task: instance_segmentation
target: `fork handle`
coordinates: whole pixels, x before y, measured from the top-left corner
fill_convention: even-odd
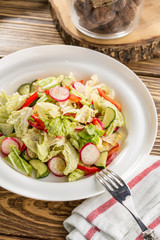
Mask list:
[[[147,240],[160,240],[160,238],[155,234],[153,230],[149,229],[144,232],[143,233],[143,238]]]

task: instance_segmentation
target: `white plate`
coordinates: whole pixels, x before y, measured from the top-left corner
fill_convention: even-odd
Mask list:
[[[86,80],[93,74],[98,74],[100,81],[105,83],[116,91],[116,98],[121,104],[126,123],[127,137],[123,145],[119,154],[110,166],[110,167],[125,179],[139,164],[143,164],[144,159],[150,152],[156,137],[157,127],[157,117],[155,105],[149,92],[140,79],[129,69],[122,64],[112,58],[98,52],[83,48],[63,45],[49,45],[30,48],[12,54],[0,60],[0,85],[1,89],[5,89],[8,93],[15,92],[18,86],[26,82],[30,82],[37,78],[41,78],[49,76],[62,74],[66,75],[73,72],[77,78]],[[94,176],[79,180],[71,183],[65,182],[64,178],[52,177],[51,175],[43,180],[38,180],[24,176],[10,167],[0,158],[0,185],[4,188],[24,196],[43,200],[64,201],[82,199],[94,196],[103,192],[104,190],[96,181]]]

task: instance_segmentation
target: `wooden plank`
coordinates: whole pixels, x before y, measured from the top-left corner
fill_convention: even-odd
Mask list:
[[[159,0],[154,0],[154,2],[151,0],[145,1],[144,7],[142,13],[139,24],[138,25],[133,32],[126,36],[118,39],[107,40],[101,39],[96,39],[88,36],[84,34],[77,30],[72,21],[70,11],[69,5],[69,1],[65,0],[61,1],[57,0],[49,0],[53,9],[53,19],[56,25],[57,29],[60,33],[64,40],[66,44],[77,45],[87,47],[104,53],[113,57],[122,62],[138,61],[152,58],[156,56],[160,56],[160,45],[159,47],[160,39],[160,32],[159,27],[160,19],[159,10],[160,4]]]
[[[78,205],[83,201],[63,202],[54,202],[40,201],[23,197],[16,194],[10,192],[0,187],[0,229],[1,235],[20,236],[25,238],[42,239],[47,239],[45,240],[54,239],[58,240],[65,239],[66,231],[63,226],[63,222],[71,213],[72,209]]]
[[[0,3],[0,58],[10,53],[26,48],[39,45],[54,44],[63,44],[64,42],[59,35],[53,23],[52,18],[50,12],[50,7],[47,0],[29,1],[24,1],[19,0],[15,1],[5,0],[1,0]]]

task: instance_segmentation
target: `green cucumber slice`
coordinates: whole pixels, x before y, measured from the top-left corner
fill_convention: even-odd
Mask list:
[[[69,78],[64,78],[61,83],[62,86],[65,87],[65,85],[68,86],[70,86],[73,81]]]
[[[36,174],[37,179],[38,179],[42,178],[47,177],[50,172],[46,164],[37,159],[33,159],[34,160],[30,160],[29,164],[30,163],[32,166],[37,172],[37,176]]]
[[[30,84],[28,83],[24,84],[22,84],[18,89],[18,93],[21,95],[29,94],[30,92]]]
[[[10,135],[13,131],[13,125],[8,123],[0,123],[0,132],[2,132],[2,134],[6,136]]]
[[[96,166],[100,168],[105,168],[108,155],[108,151],[104,151],[100,153],[100,157],[98,159],[94,164]]]
[[[30,93],[36,92],[37,90],[37,79],[33,81],[30,86]]]
[[[30,159],[26,152],[26,150],[21,153],[22,158],[28,161],[32,160],[31,159],[31,157]]]
[[[109,126],[114,120],[116,116],[116,113],[114,109],[109,107],[107,107],[105,111],[105,114],[102,122],[105,129],[109,127]]]

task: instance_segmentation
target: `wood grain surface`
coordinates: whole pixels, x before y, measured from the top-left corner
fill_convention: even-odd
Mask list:
[[[160,0],[148,0],[144,2],[144,6],[142,12],[139,23],[134,30],[129,34],[122,38],[112,39],[95,39],[88,36],[82,33],[75,27],[71,18],[69,2],[68,0],[61,0],[63,1],[55,0],[49,0],[51,4],[53,12],[53,18],[57,29],[60,33],[66,44],[77,45],[84,47],[87,47],[101,52],[110,56],[124,63],[136,61],[153,58],[153,57],[160,56],[160,30],[159,26],[160,22],[160,17],[159,13],[160,5]],[[86,23],[87,26],[87,20]]]
[[[56,202],[40,201],[20,196],[4,189],[0,187],[0,240],[43,240],[60,240],[65,239],[67,233],[63,227],[63,221],[71,214],[72,210],[82,202],[82,200],[65,202]],[[8,54],[26,47],[31,47],[36,45],[51,44],[64,44],[52,21],[52,18],[47,0],[27,0],[29,1],[19,0],[14,1],[10,0],[0,0],[0,57],[6,56]],[[160,58],[152,59],[152,60],[135,63],[129,63],[127,66],[135,72],[142,80],[150,92],[155,102],[157,109],[159,126],[156,141],[153,147],[152,154],[156,154],[160,155],[160,77]]]

